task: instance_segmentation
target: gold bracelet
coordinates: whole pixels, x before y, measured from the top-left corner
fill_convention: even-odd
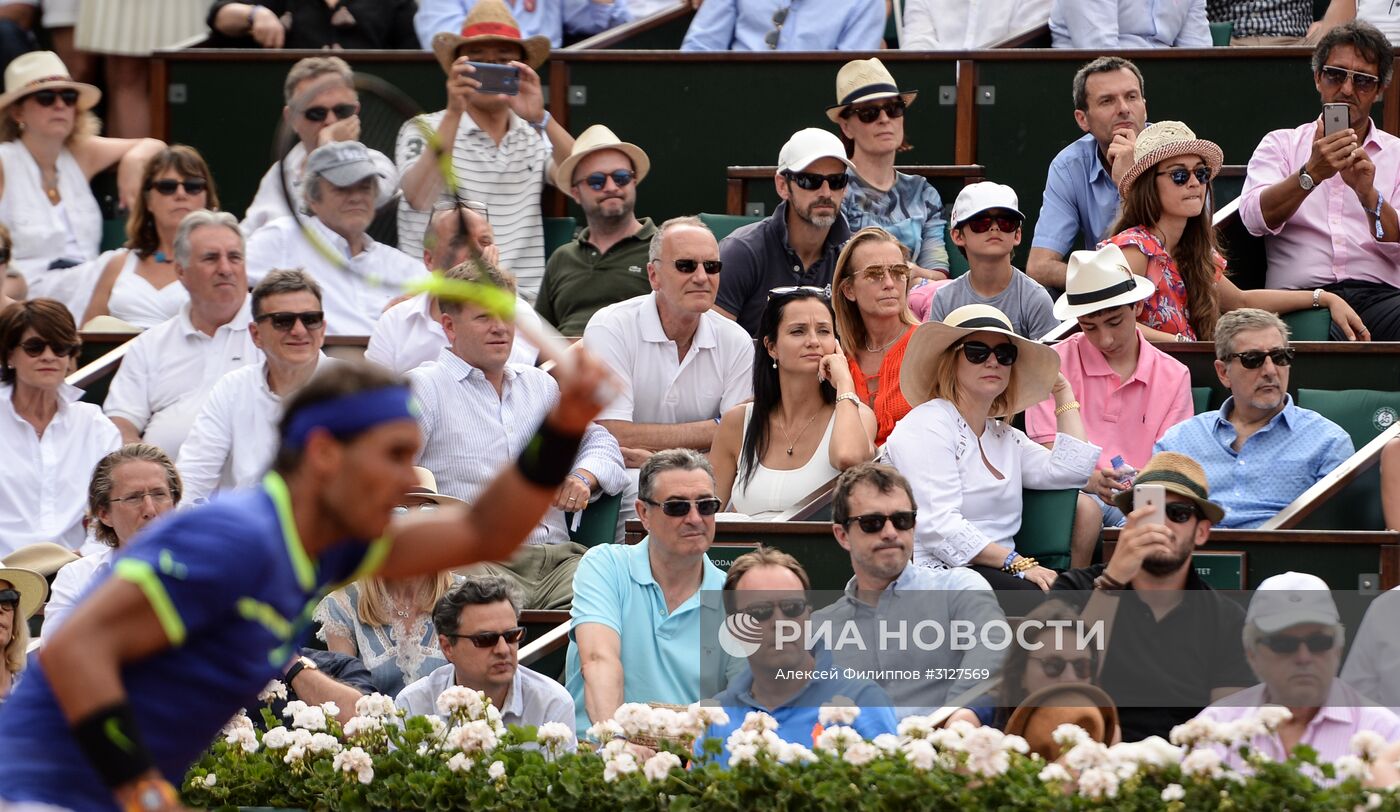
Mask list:
[[[1082,405],[1076,400],[1065,403],[1055,409],[1055,415],[1058,416],[1072,410],[1079,409]]]
[[[1031,557],[1021,556],[1011,563],[1010,570],[1011,574],[1017,574],[1039,566],[1037,560]]]

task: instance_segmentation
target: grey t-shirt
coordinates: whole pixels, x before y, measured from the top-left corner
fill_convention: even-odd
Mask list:
[[[970,281],[971,273],[966,273],[938,290],[932,299],[929,321],[941,321],[953,310],[969,304],[983,304],[995,307],[1008,317],[1017,333],[1027,338],[1038,339],[1060,323],[1053,315],[1053,301],[1045,288],[1018,269],[1013,268],[1011,282],[1000,294],[989,298],[982,297],[973,290]]]

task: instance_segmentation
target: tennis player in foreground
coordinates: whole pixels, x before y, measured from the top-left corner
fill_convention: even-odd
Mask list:
[[[389,520],[393,509],[417,483],[411,466],[421,441],[409,390],[400,378],[367,364],[343,364],[316,377],[289,400],[280,428],[280,449],[262,486],[166,517],[122,551],[109,578],[94,588],[42,650],[0,712],[0,810],[180,810],[176,785],[234,712],[253,704],[265,684],[280,675],[306,637],[319,599],[340,585],[373,573],[394,579],[510,557],[544,513],[568,473],[584,430],[617,389],[602,363],[579,351],[560,383],[560,399],[513,467],[503,470],[475,505]]]

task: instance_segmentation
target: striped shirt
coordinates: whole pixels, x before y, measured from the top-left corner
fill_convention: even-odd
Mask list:
[[[408,375],[421,408],[419,422],[424,441],[416,463],[433,472],[441,493],[472,503],[504,467],[517,457],[560,396],[557,384],[549,374],[531,366],[506,364],[503,390],[499,396],[483,372],[444,347],[436,362],[415,368]],[[575,458],[574,469],[585,469],[596,477],[604,493],[618,493],[628,482],[620,449],[612,435],[597,424],[590,424]],[[563,512],[551,506],[527,540],[528,544],[569,542]]]
[[[535,299],[545,268],[543,224],[540,197],[551,166],[552,146],[549,140],[514,113],[510,114],[511,125],[499,145],[468,115],[461,117],[452,151],[452,164],[460,198],[485,203],[503,266],[516,275],[519,292],[531,302]],[[394,154],[400,175],[405,174],[427,147],[419,122],[435,133],[446,110],[413,118],[400,129]],[[432,210],[415,210],[401,197],[398,212],[399,249],[411,256],[422,256],[422,237]],[[452,195],[445,190],[440,199],[451,203]]]

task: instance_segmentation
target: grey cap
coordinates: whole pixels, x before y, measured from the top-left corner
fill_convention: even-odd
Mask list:
[[[337,187],[348,187],[369,176],[374,176],[382,179],[384,176],[372,161],[369,151],[363,144],[353,141],[329,143],[314,150],[309,157],[307,165],[308,171],[325,179]]]

